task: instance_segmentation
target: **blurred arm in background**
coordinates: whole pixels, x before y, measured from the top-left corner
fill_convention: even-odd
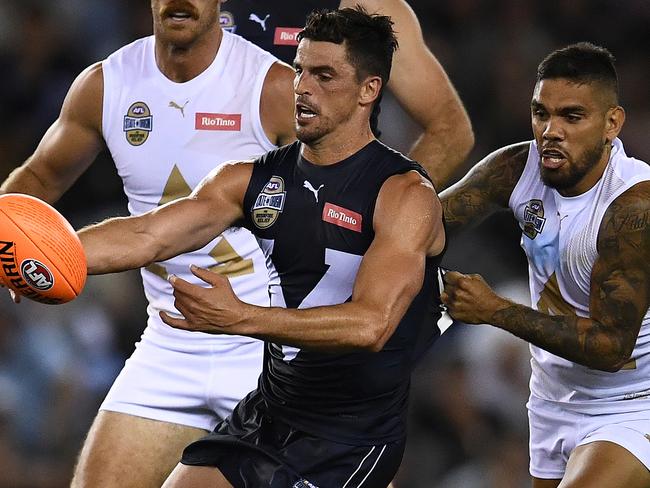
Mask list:
[[[425,167],[439,191],[447,186],[451,178],[470,152],[474,144],[474,135],[469,117],[457,93],[442,66],[425,44],[420,24],[413,10],[404,0],[341,0],[340,8],[353,7],[357,4],[361,4],[370,12],[390,16],[394,23],[394,28],[398,36],[399,48],[395,54],[388,87],[405,110],[422,128],[423,132],[409,153],[409,157],[417,161]]]
[[[101,64],[97,63],[84,70],[73,83],[65,99],[59,116],[43,137],[34,153],[21,166],[14,170],[0,187],[0,193],[9,193],[14,192],[31,194],[51,203],[59,199],[65,192],[90,165],[104,146],[101,131],[103,80]]]

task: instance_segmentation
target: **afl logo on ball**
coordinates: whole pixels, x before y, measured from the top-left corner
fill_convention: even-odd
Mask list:
[[[261,229],[266,229],[275,223],[283,210],[286,193],[283,179],[278,176],[273,176],[267,183],[257,197],[252,209],[252,218],[254,225]]]
[[[149,134],[152,130],[153,121],[153,117],[147,104],[143,102],[134,102],[129,108],[123,122],[123,130],[129,143],[134,146],[139,146],[145,143]]]
[[[29,259],[22,262],[21,267],[21,273],[24,279],[31,288],[41,291],[46,291],[52,288],[54,284],[54,279],[53,275],[47,267],[42,263],[34,259]]]

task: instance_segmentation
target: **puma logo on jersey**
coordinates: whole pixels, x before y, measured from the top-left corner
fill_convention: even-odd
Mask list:
[[[185,100],[187,101],[181,106],[179,105],[174,101],[170,101],[168,106],[172,108],[178,109],[181,113],[184,119],[184,109],[187,104],[188,104],[189,100]]]
[[[257,23],[262,27],[263,31],[266,31],[266,21],[270,16],[270,14],[268,14],[262,19],[255,14],[256,13],[251,13],[248,19]]]
[[[305,180],[303,184],[303,187],[307,189],[313,193],[317,204],[318,202],[318,194],[320,190],[324,187],[324,184],[322,184],[317,188],[319,189],[315,189],[309,181]]]

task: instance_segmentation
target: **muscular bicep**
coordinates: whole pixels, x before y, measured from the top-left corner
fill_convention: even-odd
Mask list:
[[[406,174],[392,177],[382,186],[377,202],[373,221],[375,236],[370,247],[364,256],[354,287],[352,300],[379,312],[383,320],[384,328],[381,332],[382,344],[386,342],[423,285],[426,257],[440,251],[444,245],[444,231],[442,227],[441,211],[436,209],[435,201],[437,197],[430,183],[418,174],[411,172]]]
[[[605,326],[616,328],[623,347],[631,353],[637,338],[642,320],[650,305],[650,183],[643,181],[625,192],[612,203],[605,214],[599,230],[598,243],[598,257],[592,269],[590,299],[590,313],[592,318]]]
[[[54,202],[64,193],[89,166],[103,147],[101,128],[103,85],[101,65],[97,64],[88,68],[77,77],[66,96],[59,116],[46,133],[30,158],[20,167],[14,171],[3,185],[2,190],[8,192],[20,192],[33,194],[49,202]]]
[[[448,231],[452,233],[479,222],[495,211],[508,208],[511,194],[524,169],[528,156],[529,142],[522,142],[498,150],[492,153],[478,163],[469,171],[465,177],[451,187],[443,191],[440,196]]]

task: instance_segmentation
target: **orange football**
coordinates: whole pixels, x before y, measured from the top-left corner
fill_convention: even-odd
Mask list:
[[[86,257],[80,241],[71,225],[56,209],[40,199],[25,194],[11,194],[0,195],[0,281],[20,295],[42,303],[51,304],[61,304],[72,300],[80,294],[85,284],[87,272]]]

